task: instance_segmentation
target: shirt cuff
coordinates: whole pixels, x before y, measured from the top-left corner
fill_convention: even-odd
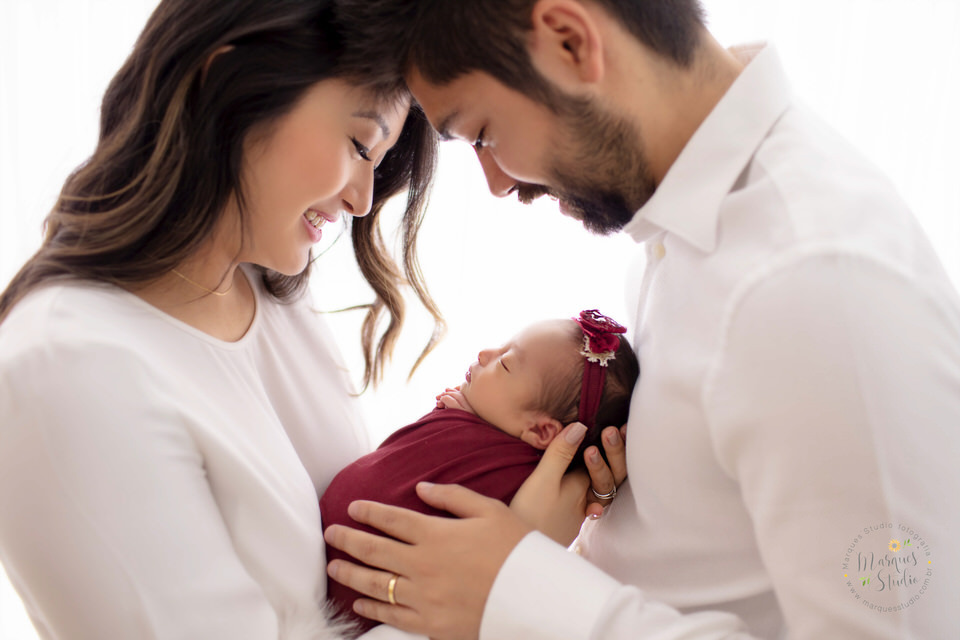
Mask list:
[[[565,639],[570,640],[589,639],[597,619],[621,585],[615,580],[582,558],[557,544],[538,532],[530,532],[513,550],[500,570],[489,595],[481,623],[480,640],[501,640],[505,638],[523,638],[527,640]]]
[[[373,628],[358,638],[358,640],[430,640],[427,636],[404,631],[388,625],[382,624]]]

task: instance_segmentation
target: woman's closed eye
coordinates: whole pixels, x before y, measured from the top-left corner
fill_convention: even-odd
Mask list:
[[[369,155],[370,149],[361,143],[360,143],[358,139],[351,137],[351,140],[359,156],[364,160],[370,162],[371,159]]]

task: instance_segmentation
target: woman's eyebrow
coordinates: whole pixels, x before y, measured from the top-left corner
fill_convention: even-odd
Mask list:
[[[383,135],[383,139],[390,137],[390,130],[384,119],[380,113],[373,111],[360,111],[352,114],[353,117],[370,119],[376,122],[379,126]]]

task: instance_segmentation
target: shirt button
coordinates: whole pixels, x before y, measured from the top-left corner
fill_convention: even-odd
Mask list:
[[[662,242],[657,242],[653,247],[653,256],[658,260],[663,259],[666,253],[665,247]]]
[[[581,555],[582,557],[582,547],[579,543],[575,545],[573,550],[576,555]]]

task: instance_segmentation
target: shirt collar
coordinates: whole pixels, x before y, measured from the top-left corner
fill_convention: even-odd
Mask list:
[[[766,135],[790,104],[791,90],[777,52],[772,46],[757,45],[730,50],[748,64],[688,142],[649,201],[638,211],[624,229],[636,242],[642,242],[663,231],[672,232],[705,252],[712,252],[716,245],[719,210],[723,199],[728,195]]]

